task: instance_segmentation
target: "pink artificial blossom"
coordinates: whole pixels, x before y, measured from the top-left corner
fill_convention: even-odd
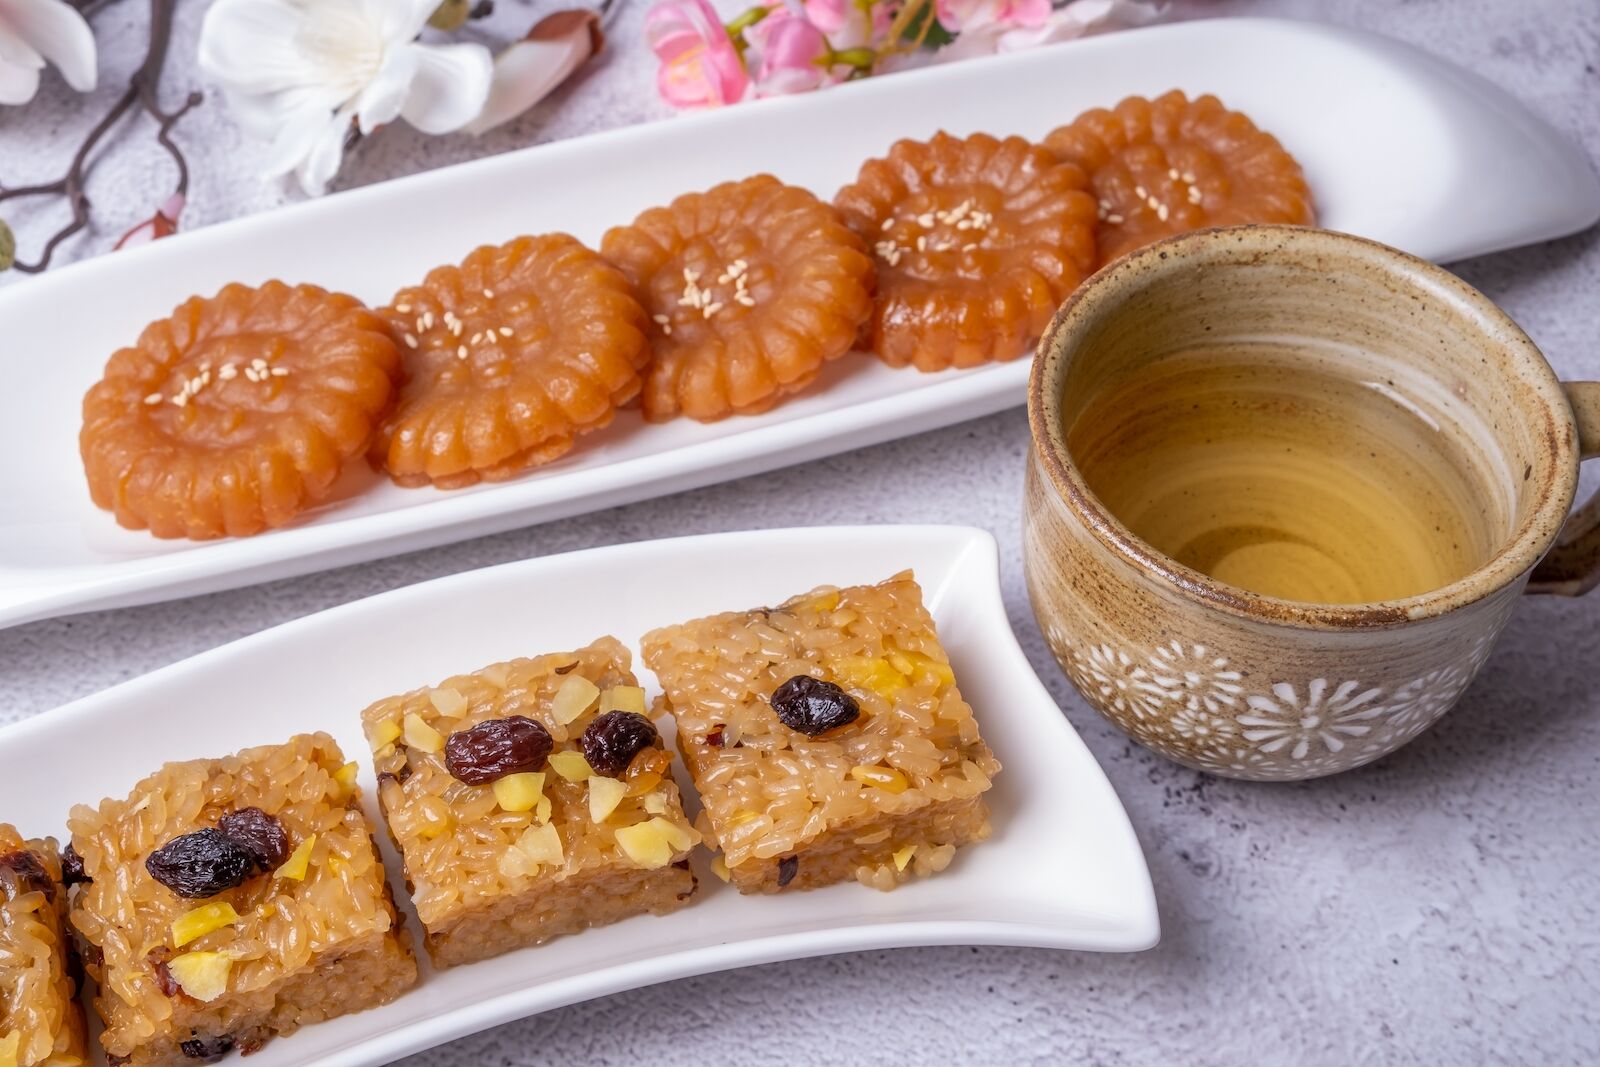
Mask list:
[[[886,34],[893,17],[892,4],[884,0],[866,3],[861,0],[802,0],[801,7],[805,17],[824,34],[834,49],[841,50],[878,46]]]
[[[939,23],[951,33],[993,25],[1011,28],[1034,28],[1043,25],[1053,12],[1050,0],[936,0],[935,9]]]
[[[928,63],[946,63],[982,56],[1022,50],[1099,33],[1144,25],[1159,19],[1165,6],[1164,0],[1073,0],[1059,8],[1047,9],[1046,17],[1035,26],[1006,21],[998,16],[1009,0],[978,0],[962,14],[969,20],[953,42],[934,52],[892,57],[878,68],[885,71],[911,68]],[[959,6],[969,0],[952,0]],[[941,24],[945,16],[941,5]]]
[[[145,244],[173,235],[177,231],[179,218],[187,201],[183,193],[174,193],[158,210],[156,214],[123,235],[114,246],[114,251]]]
[[[801,6],[806,18],[821,31],[830,37],[844,29],[853,11],[859,10],[854,0],[803,0]]]
[[[742,100],[749,89],[749,77],[740,56],[715,10],[704,0],[662,0],[649,10],[644,24],[647,41],[661,62],[657,78],[658,91],[666,102],[678,108],[711,107]]]
[[[812,90],[832,80],[827,69],[830,45],[822,30],[804,14],[799,14],[783,6],[776,6],[770,13],[744,31],[751,76],[759,96],[779,95]]]

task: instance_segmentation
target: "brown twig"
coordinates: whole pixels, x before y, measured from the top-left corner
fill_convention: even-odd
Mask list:
[[[88,132],[61,178],[28,186],[0,187],[0,202],[30,197],[59,196],[66,199],[72,210],[72,219],[46,241],[38,259],[32,263],[15,262],[14,269],[28,274],[45,271],[59,246],[87,226],[92,209],[85,187],[95,150],[110,132],[133,111],[145,112],[157,122],[156,141],[169,153],[177,169],[176,193],[186,194],[189,174],[187,160],[169,135],[178,121],[202,100],[201,94],[192,92],[179,108],[171,112],[161,109],[158,97],[160,79],[170,45],[176,0],[151,0],[150,40],[145,59],[131,78],[128,86],[104,116]],[[85,0],[79,7],[89,11],[105,0]]]

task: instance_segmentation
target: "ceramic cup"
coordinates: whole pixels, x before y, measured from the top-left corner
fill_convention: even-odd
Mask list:
[[[1526,591],[1577,595],[1600,581],[1600,497],[1569,518],[1581,459],[1600,454],[1600,382],[1562,384],[1528,337],[1488,299],[1442,268],[1376,243],[1327,231],[1263,226],[1189,233],[1145,248],[1105,268],[1066,301],[1040,346],[1030,380],[1029,415],[1033,440],[1026,480],[1024,524],[1025,573],[1034,610],[1055,657],[1087,701],[1136,740],[1180,763],[1227,777],[1291,781],[1344,771],[1393,752],[1453,707],[1486,659],[1518,596]],[[1445,432],[1482,491],[1475,503],[1502,540],[1494,556],[1465,578],[1418,596],[1356,605],[1322,605],[1271,598],[1217,582],[1141,542],[1092,496],[1068,449],[1065,432],[1098,382],[1147,360],[1181,352],[1202,337],[1208,343],[1275,337],[1325,355],[1354,375],[1377,364]]]

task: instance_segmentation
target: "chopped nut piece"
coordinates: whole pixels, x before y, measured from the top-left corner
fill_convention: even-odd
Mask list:
[[[178,917],[171,925],[173,948],[179,948],[211,932],[233,925],[241,919],[231,904],[224,902],[213,902],[194,909]]]
[[[314,834],[305,838],[273,876],[278,878],[294,880],[303,880],[307,874],[311,854],[318,836]]]
[[[606,690],[601,694],[600,713],[616,710],[643,715],[646,711],[645,692],[642,687],[632,686],[617,686]]]
[[[521,772],[507,775],[495,781],[492,787],[497,802],[502,809],[509,812],[520,812],[533,810],[543,798],[544,772]]]
[[[402,734],[402,730],[398,722],[394,720],[387,720],[374,727],[372,732],[371,749],[375,752],[398,739]]]
[[[909,863],[916,851],[916,845],[907,845],[895,851],[892,857],[897,871],[904,871],[906,867]]]
[[[598,688],[592,681],[580,675],[570,675],[564,681],[553,697],[551,708],[552,715],[558,723],[565,725],[575,720],[593,705],[601,693]]]
[[[566,750],[551,755],[548,759],[549,766],[563,779],[570,782],[583,781],[593,776],[594,772],[580,751]]]
[[[892,793],[901,793],[909,787],[909,782],[903,773],[896,769],[877,765],[859,765],[851,768],[850,776],[858,781],[884,789]]]
[[[408,713],[404,721],[404,735],[407,745],[425,753],[434,754],[442,750],[445,742],[444,737],[415,713]]]
[[[537,864],[559,865],[565,861],[560,838],[555,826],[547,824],[531,827],[520,836],[516,844],[516,848]]]
[[[588,778],[588,796],[590,815],[594,822],[599,823],[603,822],[614,812],[626,795],[628,788],[626,783],[618,779],[599,776]]]
[[[167,967],[173,978],[186,994],[202,1002],[212,1001],[225,994],[233,960],[227,954],[220,952],[201,951],[188,953],[174,958],[168,962]]]
[[[467,700],[457,690],[449,688],[438,688],[429,693],[430,702],[440,714],[449,717],[456,717],[467,708]]]
[[[634,863],[647,868],[663,867],[671,863],[675,853],[692,847],[697,838],[664,818],[654,817],[642,823],[618,829],[615,834],[618,844]]]

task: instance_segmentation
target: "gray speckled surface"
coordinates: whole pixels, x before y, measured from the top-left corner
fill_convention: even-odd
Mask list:
[[[1595,1063],[1600,1050],[1600,601],[1527,600],[1480,680],[1445,722],[1400,753],[1356,774],[1292,787],[1244,785],[1193,774],[1131,745],[1081,703],[1044,651],[1021,585],[1017,512],[1027,424],[1014,412],[795,469],[551,525],[317,576],[153,607],[77,617],[0,632],[1,721],[20,718],[285,619],[422,579],[535,554],[650,537],[745,527],[864,521],[956,521],[989,527],[1000,538],[1011,619],[1034,663],[1119,790],[1148,852],[1166,934],[1161,947],[1140,956],[1109,957],[1020,950],[952,948],[870,953],[775,965],[671,983],[571,1007],[453,1043],[409,1062],[428,1065],[662,1062],[1008,1062]],[[1484,73],[1600,156],[1600,10],[1592,0],[1343,0],[1326,3],[1185,3],[1185,11],[1315,14],[1408,38]],[[363,183],[536,140],[657,117],[637,31],[643,0],[623,14],[609,60],[554,102],[483,143],[389,131],[347,167],[345,184]],[[1600,235],[1593,233],[1459,265],[1459,271],[1516,315],[1564,375],[1600,377]],[[285,197],[251,178],[252,154],[211,111],[184,128],[198,170],[191,224],[273,207]],[[53,79],[32,109],[0,115],[0,172],[12,181],[47,173],[85,117]],[[157,152],[131,136],[94,183],[105,221],[70,251],[93,253],[150,209]],[[123,0],[97,17],[112,68],[132,66],[142,5]],[[174,86],[183,81],[196,12],[190,9],[174,53]],[[530,21],[523,0],[500,0],[507,24]],[[44,221],[17,219],[25,242]]]

